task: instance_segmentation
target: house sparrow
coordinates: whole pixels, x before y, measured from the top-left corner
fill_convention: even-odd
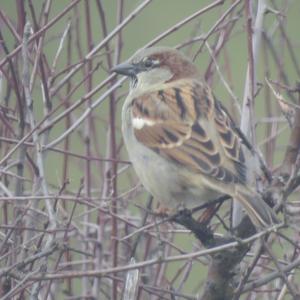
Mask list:
[[[255,226],[260,227],[266,227],[276,222],[276,218],[272,210],[252,188],[247,177],[247,172],[244,147],[232,119],[220,103],[214,96],[209,86],[202,80],[195,64],[177,50],[166,47],[155,47],[139,50],[126,62],[114,67],[112,71],[130,77],[130,90],[122,109],[122,131],[129,157],[137,174],[145,188],[166,207],[172,210],[181,207],[191,208],[213,200],[222,195],[227,194],[241,203]]]

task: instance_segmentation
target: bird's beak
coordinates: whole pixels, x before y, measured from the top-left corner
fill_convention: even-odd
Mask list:
[[[117,65],[111,69],[111,72],[114,72],[122,75],[129,76],[131,77],[136,75],[138,73],[137,66],[134,65],[128,62],[125,62],[118,65]]]

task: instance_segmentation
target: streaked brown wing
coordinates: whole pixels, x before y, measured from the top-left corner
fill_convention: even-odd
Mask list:
[[[215,99],[215,122],[216,128],[220,138],[219,140],[225,152],[225,154],[230,161],[232,161],[233,165],[239,176],[240,181],[244,182],[246,181],[245,158],[243,150],[242,145],[241,139],[236,131],[232,118],[228,115],[227,111],[223,109],[221,104]]]
[[[240,143],[239,138],[231,128],[231,121],[226,114],[221,109],[215,101],[208,87],[195,80],[177,82],[176,87],[170,87],[143,95],[133,100],[132,115],[133,119],[138,120],[145,120],[144,125],[134,129],[135,135],[138,141],[169,159],[196,172],[202,173],[217,180],[221,180],[224,182],[237,182],[244,178],[244,160]],[[202,122],[205,118],[209,121]]]

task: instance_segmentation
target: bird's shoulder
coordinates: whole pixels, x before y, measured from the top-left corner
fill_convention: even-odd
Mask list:
[[[211,90],[208,85],[200,80],[193,78],[187,78],[174,81],[158,84],[144,91],[137,91],[131,95],[131,104],[133,117],[152,119],[161,122],[173,120],[179,122],[194,123],[200,116],[207,118],[213,113],[214,99]]]

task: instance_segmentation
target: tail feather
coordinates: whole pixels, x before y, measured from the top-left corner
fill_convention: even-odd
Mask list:
[[[261,197],[253,192],[243,191],[237,190],[234,198],[242,204],[251,220],[253,224],[257,227],[262,228],[266,228],[275,224],[279,222],[272,208],[267,205]]]

